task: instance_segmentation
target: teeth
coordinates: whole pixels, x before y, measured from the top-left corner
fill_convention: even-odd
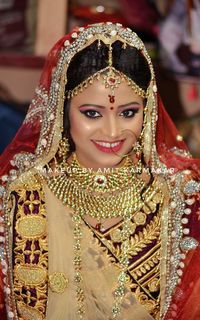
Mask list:
[[[119,145],[121,143],[119,142],[112,143],[102,142],[98,142],[96,141],[97,144],[104,147],[111,148],[112,148]]]

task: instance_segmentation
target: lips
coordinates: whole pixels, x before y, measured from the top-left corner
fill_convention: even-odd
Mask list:
[[[97,148],[98,149],[103,152],[108,153],[112,153],[117,152],[122,148],[123,142],[124,144],[125,139],[123,140],[118,140],[113,142],[103,141],[93,141],[92,139],[92,141]]]

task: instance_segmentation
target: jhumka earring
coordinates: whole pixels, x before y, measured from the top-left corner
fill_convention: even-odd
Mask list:
[[[69,154],[69,151],[70,147],[68,138],[64,137],[60,140],[58,150],[58,154],[59,158],[61,158],[62,159],[59,165],[59,166],[61,169],[64,168],[64,167],[66,163],[67,158]]]

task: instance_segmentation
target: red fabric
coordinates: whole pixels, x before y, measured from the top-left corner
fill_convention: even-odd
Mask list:
[[[187,147],[183,141],[177,141],[176,137],[178,133],[170,118],[165,110],[159,95],[158,98],[158,117],[156,137],[156,144],[158,153],[161,161],[167,165],[167,167],[174,167],[177,171],[191,168],[196,174],[200,174],[200,160],[189,158],[175,154],[169,149],[176,147],[188,151]],[[183,288],[186,293],[182,301],[180,300],[177,305],[179,309],[177,313],[181,316],[173,318],[179,320],[196,320],[200,318],[196,317],[200,309],[198,302],[195,308],[191,309],[190,301],[192,300],[192,306],[195,306],[194,302],[199,299],[200,293],[200,249],[198,249],[192,253],[188,262],[188,266],[184,275]],[[32,124],[24,123],[19,130],[12,142],[7,148],[0,158],[0,176],[8,173],[10,169],[13,169],[10,163],[14,155],[20,152],[29,152],[34,153],[37,145],[41,127],[39,116],[37,120]],[[71,39],[71,34],[65,36],[56,43],[48,55],[40,81],[40,85],[48,91],[50,87],[52,71],[57,64],[61,50],[65,41]],[[0,279],[0,304],[2,304],[3,293],[1,289],[2,283]],[[198,224],[194,224],[193,227],[198,234],[199,232]],[[0,308],[1,320],[3,317],[3,312]],[[71,32],[79,31],[76,29]],[[194,316],[189,315],[193,312]]]

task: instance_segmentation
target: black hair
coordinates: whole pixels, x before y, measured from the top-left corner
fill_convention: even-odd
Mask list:
[[[108,53],[109,49],[107,45],[101,42],[99,47],[97,40],[94,43],[75,54],[71,61],[67,71],[67,82],[65,90],[66,92],[73,89],[82,82],[88,78],[92,75],[108,66]],[[135,48],[128,45],[123,49],[123,42],[117,41],[112,44],[112,54],[113,60],[112,65],[116,70],[120,71],[126,75],[136,83],[141,89],[147,90],[151,77],[150,69],[147,61],[142,52]],[[69,133],[70,129],[69,114],[69,101],[65,100],[64,117],[64,134],[68,137],[70,145],[70,151],[74,151],[75,147]]]

